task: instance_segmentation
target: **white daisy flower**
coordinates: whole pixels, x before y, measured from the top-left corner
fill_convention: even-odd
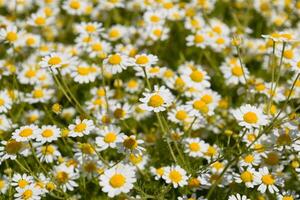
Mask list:
[[[103,65],[106,71],[112,74],[116,74],[121,72],[127,68],[127,67],[132,65],[132,63],[127,56],[116,53],[117,54],[112,54],[107,57],[107,58],[103,60]]]
[[[208,149],[209,145],[204,142],[205,141],[198,139],[200,138],[187,138],[184,140],[185,146],[185,150],[183,151],[189,155],[189,156],[194,157],[202,157],[204,154]]]
[[[18,142],[27,142],[27,141],[35,139],[39,129],[38,128],[36,125],[30,124],[32,125],[29,125],[23,126],[18,129],[15,130],[12,134],[12,139],[14,139]]]
[[[0,91],[0,113],[7,113],[11,108],[13,103],[12,100],[7,93],[7,92],[4,91]]]
[[[57,139],[60,135],[60,130],[57,126],[53,125],[43,125],[39,130],[36,136],[36,141],[42,144],[47,142],[51,142],[57,140]]]
[[[119,164],[115,166],[107,170],[106,169],[99,179],[100,181],[99,183],[102,188],[102,191],[109,194],[107,195],[111,198],[112,198],[120,194],[121,193],[128,193],[133,187],[133,185],[136,181],[135,173],[135,169],[131,166],[129,165]]]
[[[87,120],[89,119],[80,120],[78,117],[75,121],[75,124],[72,124],[68,127],[70,131],[69,134],[70,137],[82,137],[91,133],[91,131],[93,131],[95,127],[92,120]]]
[[[99,131],[99,135],[101,136],[96,137],[96,144],[99,148],[98,147],[99,151],[102,151],[110,147],[111,148],[116,148],[116,144],[123,141],[122,138],[123,133],[119,132],[122,130],[120,128],[112,125],[109,126],[105,126],[104,129],[100,129]]]
[[[86,63],[82,62],[78,64],[78,65],[71,69],[71,76],[74,80],[76,82],[81,83],[79,84],[94,82],[99,73],[100,72],[98,67],[94,65],[90,65]]]
[[[150,167],[150,171],[154,176],[155,180],[157,180],[161,179],[164,174],[164,167],[154,168],[156,167]]]
[[[33,177],[26,174],[23,174],[15,173],[12,178],[12,182],[11,185],[17,187],[15,188],[19,188],[23,189],[27,186],[28,186],[34,182],[34,181]]]
[[[260,168],[256,178],[255,179],[256,184],[259,185],[258,190],[259,191],[262,193],[264,193],[268,190],[271,193],[275,193],[279,191],[275,184],[276,184],[276,177],[272,174],[269,171],[267,167],[262,167],[264,168]]]
[[[14,195],[15,200],[37,200],[41,199],[41,195],[40,197],[42,191],[37,187],[33,184],[30,184],[23,188],[16,188],[16,193]]]
[[[15,44],[19,41],[20,37],[20,33],[18,31],[16,26],[10,25],[8,26],[0,29],[0,40],[4,41],[11,44]]]
[[[172,166],[170,167],[164,167],[164,175],[162,177],[168,184],[172,184],[174,188],[186,186],[188,182],[187,183],[188,178],[186,174],[186,171],[179,166]]]
[[[154,87],[154,91],[152,92],[144,92],[143,95],[145,97],[139,99],[142,103],[140,106],[141,109],[149,111],[160,112],[166,110],[166,108],[170,106],[174,99],[172,93],[164,86],[158,87],[160,86],[156,85]]]
[[[128,136],[126,135],[122,135],[122,141],[117,143],[118,148],[118,152],[123,154],[132,153],[136,155],[141,155],[144,150],[145,152],[145,150],[141,145],[145,142],[142,140],[137,139],[135,135]]]
[[[61,154],[58,150],[57,146],[50,144],[46,144],[48,145],[39,146],[36,148],[37,154],[37,156],[40,160],[40,162],[52,163],[53,161],[58,159],[61,155]]]
[[[51,69],[55,70],[55,68],[60,68],[64,65],[68,64],[67,59],[67,55],[59,52],[53,52],[55,53],[51,53],[46,56],[42,58],[42,60],[39,64],[41,67],[46,68],[50,67]]]
[[[97,35],[101,32],[103,31],[102,24],[103,23],[95,22],[91,22],[85,23],[87,22],[81,22],[80,24],[76,25],[76,31],[80,33],[81,34]]]
[[[257,176],[257,172],[253,168],[249,167],[247,169],[242,171],[238,174],[237,175],[235,178],[235,182],[240,183],[244,183],[247,188],[253,188],[256,184],[255,180],[256,180],[255,176]]]
[[[149,66],[147,67],[154,65],[158,60],[157,56],[150,54],[138,54],[140,55],[136,55],[134,59],[132,61],[134,66],[139,67],[145,67]]]
[[[236,119],[239,123],[239,125],[248,128],[258,128],[261,126],[267,125],[268,121],[267,116],[263,114],[263,110],[254,106],[249,105],[251,104],[247,104],[240,107],[240,108],[233,111],[233,114]]]
[[[67,166],[64,163],[57,166],[54,166],[54,170],[53,173],[54,179],[58,185],[59,186],[63,189],[64,192],[68,190],[71,191],[73,191],[75,187],[78,187],[78,184],[74,181],[78,178],[78,174],[76,173],[73,165]]]

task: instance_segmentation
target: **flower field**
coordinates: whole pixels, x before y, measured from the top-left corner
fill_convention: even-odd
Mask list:
[[[41,199],[86,200],[112,199],[125,200],[300,200],[300,1],[296,0],[0,0],[0,200],[37,200]]]

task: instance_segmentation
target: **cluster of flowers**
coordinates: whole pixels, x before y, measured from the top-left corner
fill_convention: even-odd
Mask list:
[[[0,195],[8,199],[36,200],[45,198],[62,199],[94,199],[119,197],[123,199],[167,199],[190,200],[222,199],[237,200],[260,199],[296,200],[300,198],[300,133],[299,101],[300,93],[300,33],[299,28],[300,2],[291,0],[257,0],[249,1],[193,0],[189,1],[159,0],[24,0],[20,1],[2,0],[0,4],[0,154]]]

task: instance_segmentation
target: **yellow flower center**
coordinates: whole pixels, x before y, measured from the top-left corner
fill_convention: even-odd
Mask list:
[[[197,43],[202,43],[204,41],[204,37],[202,35],[198,34],[196,34],[194,38],[194,42]]]
[[[44,93],[42,89],[37,89],[33,91],[33,97],[36,98],[40,98],[44,96]]]
[[[36,74],[36,70],[32,69],[28,69],[30,70],[26,71],[25,75],[27,78],[31,78],[35,76]]]
[[[143,55],[138,57],[137,56],[136,63],[136,64],[140,64],[141,65],[147,64],[149,62],[149,58],[147,56]]]
[[[96,31],[96,27],[93,25],[90,24],[86,26],[85,29],[87,32],[91,33]]]
[[[87,126],[85,123],[80,123],[76,125],[74,130],[76,131],[74,132],[81,132],[85,130]]]
[[[249,182],[253,181],[253,177],[252,173],[248,171],[245,171],[240,174],[240,178],[241,178],[243,182]]]
[[[84,165],[84,170],[87,172],[91,173],[97,171],[97,165],[93,162],[89,162],[85,164]]]
[[[5,103],[4,99],[0,98],[0,106],[3,106]]]
[[[24,129],[21,131],[20,131],[19,135],[22,137],[28,137],[32,135],[33,134],[33,130],[30,128],[26,128]]]
[[[26,41],[26,44],[29,46],[31,46],[35,44],[35,39],[31,37],[32,38],[28,38]]]
[[[163,105],[164,101],[164,100],[160,95],[156,94],[154,95],[152,95],[149,100],[148,105],[149,106],[154,107],[158,107],[162,105]]]
[[[109,58],[108,62],[113,65],[116,65],[121,63],[122,59],[120,55],[116,54],[112,55],[109,57]]]
[[[160,71],[160,67],[156,66],[157,67],[151,67],[149,71],[151,73],[158,73]]]
[[[294,200],[293,196],[283,196],[282,200]]]
[[[216,33],[221,34],[222,32],[222,28],[219,26],[215,26],[214,28],[213,26],[213,31]]]
[[[138,145],[137,141],[133,138],[130,137],[126,139],[123,141],[123,146],[128,149],[135,149]]]
[[[181,173],[175,170],[173,170],[169,173],[169,177],[172,182],[177,183],[181,181],[182,179],[182,175],[180,174]]]
[[[130,80],[127,84],[128,87],[131,88],[136,88],[138,85],[137,81],[133,80]]]
[[[156,23],[160,21],[160,17],[156,15],[152,15],[150,18],[151,22],[152,22]]]
[[[0,182],[0,189],[3,189],[5,186],[5,181],[1,179]]]
[[[216,162],[212,165],[215,169],[219,170],[223,168],[223,164],[222,163],[217,161],[218,162]]]
[[[24,179],[22,179],[18,181],[18,186],[21,188],[25,188],[28,184],[28,182]]]
[[[28,189],[24,191],[22,195],[22,198],[25,200],[27,200],[31,198],[33,194],[32,190]]]
[[[43,131],[42,134],[43,137],[48,138],[54,135],[53,131],[51,129],[47,129]]]
[[[199,143],[195,142],[193,142],[189,144],[189,147],[192,152],[198,152],[200,150],[200,146]]]
[[[71,1],[69,5],[71,8],[76,10],[80,8],[80,2],[76,0],[72,0],[74,1]]]
[[[252,124],[257,123],[258,119],[257,115],[256,114],[256,113],[250,111],[250,112],[245,113],[243,117],[244,121],[250,124]]]
[[[267,154],[267,159],[266,157],[265,161],[268,165],[272,165],[273,166],[278,164],[280,160],[279,157],[279,155],[275,152],[271,152]]]
[[[194,188],[199,187],[201,183],[200,182],[198,179],[199,178],[190,178],[189,183],[188,181],[188,186]]]
[[[43,155],[53,155],[53,154],[55,150],[55,148],[51,145],[45,145],[47,146],[42,146],[42,147],[41,151]]]
[[[14,154],[18,153],[21,148],[22,148],[22,143],[20,142],[15,141],[17,140],[9,140],[6,145],[5,148],[5,149],[8,154]]]
[[[77,69],[78,74],[82,75],[83,76],[88,75],[91,71],[90,72],[90,67],[86,66],[78,66]]]
[[[250,155],[248,155],[244,157],[244,161],[247,163],[252,163],[254,160],[254,156]]]
[[[203,79],[203,73],[197,70],[195,70],[190,74],[190,78],[195,82],[199,82],[198,83],[202,81]]]
[[[112,29],[109,33],[109,37],[112,38],[116,38],[120,36],[120,31],[117,29]]]
[[[267,175],[262,176],[261,181],[266,185],[272,185],[276,182],[275,181],[272,175],[271,174],[267,174]]]
[[[8,32],[6,36],[6,38],[9,42],[13,42],[17,40],[18,38],[18,37],[17,33],[13,32]]]
[[[101,44],[99,43],[95,43],[97,44],[92,44],[92,47],[91,47],[93,51],[101,51],[103,48]]]
[[[56,176],[56,180],[61,184],[63,184],[67,182],[69,178],[69,177],[68,173],[67,173],[63,171],[58,171],[60,172],[57,172]]]
[[[156,171],[157,174],[161,176],[162,176],[164,172],[164,168],[160,167],[162,168],[157,168]]]
[[[104,141],[107,143],[111,143],[115,141],[116,139],[117,138],[115,133],[111,132],[110,132],[106,134],[104,138]]]
[[[225,39],[223,38],[217,38],[216,43],[220,45],[221,45],[225,43]]]
[[[117,108],[114,112],[114,117],[118,119],[119,119],[125,116],[126,112],[122,109],[121,108]]]
[[[137,155],[135,156],[134,154],[130,154],[129,158],[132,163],[136,165],[136,164],[140,163],[143,159],[141,155]]]
[[[155,29],[153,32],[154,35],[158,37],[160,37],[162,34],[162,30],[160,29]]]
[[[37,17],[34,22],[36,22],[34,23],[40,26],[45,24],[46,23],[46,19],[43,17]]]
[[[193,108],[203,113],[207,113],[208,112],[208,108],[205,102],[201,100],[196,100],[195,102],[194,100],[193,107]]]
[[[293,50],[285,50],[283,56],[287,59],[292,59],[294,57],[294,53]]]
[[[201,100],[205,102],[207,104],[211,103],[213,100],[212,96],[207,94],[208,95],[203,95],[201,98]]]
[[[241,67],[239,66],[235,66],[231,68],[231,71],[233,75],[239,77],[243,75],[243,71]]]
[[[63,60],[59,57],[57,56],[53,56],[55,57],[51,57],[48,61],[48,64],[51,65],[57,65],[61,63],[62,61]]]
[[[184,121],[188,116],[186,111],[182,110],[178,111],[177,112],[175,116],[176,118],[177,119],[181,121]]]
[[[120,174],[116,174],[112,176],[109,181],[110,185],[114,188],[119,188],[123,186],[126,182],[126,179],[124,175]]]

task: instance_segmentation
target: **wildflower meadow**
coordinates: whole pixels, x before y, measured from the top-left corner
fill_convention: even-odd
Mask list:
[[[300,0],[0,0],[0,200],[103,200],[109,199],[122,200],[300,200]]]

